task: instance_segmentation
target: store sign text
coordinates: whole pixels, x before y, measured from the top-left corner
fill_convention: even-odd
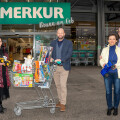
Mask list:
[[[71,10],[70,3],[59,3],[39,2],[0,2],[0,24],[39,24],[41,22],[45,23],[54,22],[56,23],[58,21],[64,21],[68,18],[69,20],[71,16]]]
[[[39,25],[40,28],[51,27],[59,25],[69,24],[73,24],[74,22],[73,18],[71,16],[71,19],[67,18],[66,19],[65,21],[58,21],[55,23],[56,22],[52,22],[46,23],[40,22]]]
[[[0,10],[0,18],[5,18],[3,17],[8,16],[10,18],[26,18],[27,15],[29,19],[30,18],[37,18],[37,16],[40,18],[52,18],[52,17],[56,18],[61,17],[59,18],[64,18],[63,14],[61,13],[63,13],[63,9],[59,7],[53,7],[55,8],[50,7],[49,9],[46,7],[38,7],[40,8],[33,7],[31,11],[31,8],[29,7],[15,7],[14,9],[11,7],[9,7],[6,11],[4,7],[1,7]],[[47,14],[47,11],[49,11],[49,14]],[[42,15],[41,12],[41,11],[43,11]],[[14,11],[13,13],[11,12]],[[32,15],[31,13],[32,12]]]

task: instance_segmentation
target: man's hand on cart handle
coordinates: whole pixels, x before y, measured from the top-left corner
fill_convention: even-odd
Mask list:
[[[50,62],[55,62],[55,63],[59,61],[61,62],[61,59],[57,59],[54,61],[53,57],[52,59],[51,57]]]
[[[56,64],[61,64],[61,59],[57,59],[55,60],[52,58],[51,57],[50,62],[55,64],[58,63]]]
[[[0,65],[5,65],[5,63],[0,63]]]
[[[60,61],[61,63],[61,59],[56,59],[55,62],[56,62]]]

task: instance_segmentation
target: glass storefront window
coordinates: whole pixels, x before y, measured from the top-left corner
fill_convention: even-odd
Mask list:
[[[112,21],[114,22],[110,21],[111,22],[106,21],[105,24],[105,44],[107,44],[108,39],[108,35],[114,33],[118,34],[116,33],[118,33],[118,29],[120,26],[120,22],[117,21],[117,22]]]
[[[95,38],[96,35],[95,26],[88,26],[90,27],[86,26],[78,26],[76,27],[77,29],[77,40],[76,38],[77,45],[77,49],[80,50],[95,50],[96,47],[95,44],[96,39]]]
[[[105,13],[105,44],[107,44],[108,39],[108,35],[112,33],[114,33],[118,34],[118,29],[120,26],[120,17],[119,16],[120,12],[118,11],[120,11],[119,7],[120,5],[120,1],[105,1],[104,3],[107,8],[107,13]]]
[[[73,22],[75,23],[71,25],[71,39],[73,43],[73,49],[76,50],[96,50],[96,44],[97,44],[96,40],[97,42],[96,37],[96,14],[94,13],[78,13],[80,12],[70,15],[73,17],[73,18],[75,22]],[[86,18],[88,19],[85,19]]]
[[[73,49],[76,50],[96,50],[96,29],[95,22],[86,22],[88,23],[84,22],[78,22],[78,25],[74,28],[68,28],[71,30],[71,34],[70,31],[67,33],[70,33],[70,36],[67,35],[67,38],[71,38],[70,39],[73,43]]]

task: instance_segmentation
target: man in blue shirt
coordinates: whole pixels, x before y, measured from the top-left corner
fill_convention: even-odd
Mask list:
[[[53,61],[53,60],[57,63],[57,62],[61,62],[61,64],[57,64],[57,67],[56,71],[54,73],[54,80],[56,85],[59,101],[57,105],[56,103],[56,107],[60,107],[60,111],[65,111],[66,100],[67,96],[67,82],[69,71],[71,68],[70,61],[72,54],[73,47],[72,42],[64,38],[65,34],[64,30],[63,28],[59,28],[57,31],[57,37],[58,37],[57,39],[52,41],[51,44],[51,45],[53,48],[52,56],[51,61]]]

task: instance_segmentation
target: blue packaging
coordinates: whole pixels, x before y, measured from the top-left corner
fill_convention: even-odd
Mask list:
[[[101,71],[102,76],[103,76],[108,73],[111,68],[112,64],[113,65],[111,61],[108,61],[108,62]]]

